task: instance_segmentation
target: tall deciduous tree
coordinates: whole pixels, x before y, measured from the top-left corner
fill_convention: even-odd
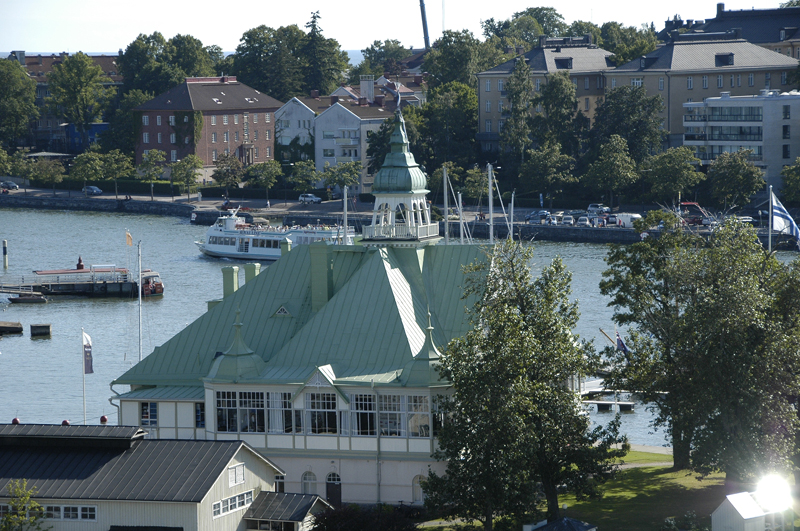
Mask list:
[[[582,112],[578,111],[575,86],[570,79],[568,72],[563,71],[552,74],[533,100],[533,104],[541,107],[541,112],[534,116],[532,122],[532,129],[534,135],[540,143],[559,143],[563,152],[577,158],[580,154],[582,145],[588,125],[588,120]]]
[[[84,147],[88,145],[88,131],[91,124],[101,118],[103,109],[107,101],[114,95],[114,88],[104,88],[104,83],[111,83],[100,66],[95,64],[91,58],[82,52],[78,52],[64,60],[62,64],[55,64],[52,71],[48,76],[48,88],[51,95],[47,100],[47,104],[51,107],[53,114],[64,117],[67,121],[73,124],[81,135]]]
[[[16,61],[5,59],[0,59],[0,148],[14,146],[19,138],[25,136],[29,129],[29,124],[31,120],[36,118],[39,114],[35,104],[36,82],[28,76],[24,68]]]
[[[55,197],[55,185],[63,180],[65,171],[62,163],[57,160],[40,157],[35,162],[26,164],[25,177],[36,180],[45,185],[52,185],[53,189],[53,194]]]
[[[305,41],[305,33],[295,25],[287,26],[275,29],[262,25],[244,32],[233,56],[233,72],[239,81],[281,101],[286,101],[305,92],[303,76],[304,63],[301,57],[301,50]]]
[[[82,180],[85,182],[95,182],[103,179],[103,170],[102,155],[94,151],[88,151],[79,155],[75,158],[71,168],[70,175],[75,179]]]
[[[99,143],[101,148],[106,151],[118,150],[132,157],[136,148],[137,135],[141,122],[140,117],[132,110],[153,98],[152,94],[143,92],[137,89],[133,89],[122,95],[116,108],[107,112],[109,125],[108,129],[100,134]]]
[[[226,188],[226,196],[229,196],[229,187],[237,187],[241,181],[244,173],[244,169],[242,163],[237,156],[231,153],[222,153],[215,162],[216,168],[212,174],[212,178]]]
[[[765,185],[762,170],[757,167],[748,159],[752,154],[752,150],[738,150],[740,151],[721,153],[710,166],[707,175],[708,180],[711,187],[713,197],[719,205],[725,207],[738,201],[747,202],[751,196]]]
[[[441,38],[437,40],[436,44],[433,49],[428,52],[425,58],[424,68],[430,75],[427,80],[431,88],[454,81],[466,84],[471,87],[475,87],[477,82],[475,74],[501,63],[505,55],[489,43],[484,43],[479,40],[468,30],[455,31],[445,30]]]
[[[558,37],[567,33],[568,27],[564,20],[563,16],[554,8],[550,7],[531,7],[523,11],[515,13],[514,16],[516,18],[524,16],[529,16],[537,21],[540,25],[544,35],[551,37]]]
[[[590,431],[574,392],[566,387],[567,379],[589,371],[588,345],[579,341],[572,333],[578,318],[577,303],[569,301],[571,275],[557,258],[534,281],[531,271],[532,250],[510,240],[496,246],[490,257],[466,267],[465,296],[475,301],[468,313],[473,328],[464,337],[452,340],[441,360],[440,378],[452,384],[452,394],[440,399],[440,409],[448,419],[440,431],[436,458],[448,460],[444,477],[431,471],[423,486],[427,505],[443,511],[449,516],[481,521],[485,529],[492,531],[494,517],[506,515],[520,516],[536,510],[537,492],[546,496],[548,520],[558,519],[558,487],[565,485],[580,497],[599,495],[597,488],[613,472],[609,461],[625,452],[611,450],[611,443],[619,442],[613,425],[608,433],[600,429]]]
[[[360,161],[353,161],[336,164],[336,166],[330,166],[327,162],[322,174],[325,186],[331,190],[335,187],[342,189],[346,186],[351,187],[360,181],[362,169],[362,165]]]
[[[314,189],[316,184],[321,180],[320,173],[315,170],[315,161],[301,161],[294,164],[293,171],[287,180],[295,186],[293,187],[301,192],[306,192]]]
[[[644,162],[646,180],[651,183],[651,192],[658,200],[676,200],[679,195],[692,189],[705,179],[705,175],[697,169],[701,161],[694,156],[694,151],[690,148],[684,146],[676,148],[671,148],[662,153],[652,156]]]
[[[784,167],[781,172],[783,182],[782,193],[785,203],[791,203],[800,204],[800,158],[795,160],[794,164]]]
[[[639,176],[636,170],[636,164],[630,156],[626,140],[617,135],[612,135],[607,143],[600,147],[600,157],[590,165],[584,177],[584,183],[600,192],[609,192],[609,205],[613,207],[613,194],[615,190],[619,190],[635,182]]]
[[[520,163],[524,162],[525,153],[531,143],[531,108],[534,88],[529,65],[520,57],[516,62],[514,70],[508,79],[505,87],[508,95],[509,108],[504,114],[505,118],[504,125],[500,133],[501,149],[510,151],[514,155],[519,158]]]
[[[203,168],[203,160],[194,154],[188,154],[185,158],[170,164],[171,174],[171,181],[179,182],[186,186],[187,198],[188,203],[190,200],[191,187],[197,184],[197,171]]]
[[[278,178],[283,175],[283,170],[280,163],[276,160],[270,160],[265,162],[250,165],[245,171],[245,177],[248,181],[256,183],[260,186],[263,186],[267,191],[277,183]]]
[[[521,181],[529,191],[543,193],[550,197],[552,208],[552,201],[555,195],[561,193],[565,185],[576,180],[572,173],[575,160],[570,156],[561,152],[560,145],[556,143],[545,143],[535,150],[529,150],[527,160],[522,167],[521,176]]]
[[[664,103],[659,95],[647,96],[644,87],[622,86],[612,90],[598,107],[595,114],[592,136],[595,151],[613,135],[618,135],[626,140],[632,157],[639,165],[651,152],[660,151],[663,136],[665,132],[662,128],[662,119],[660,114],[664,109]]]
[[[158,179],[163,175],[164,169],[164,163],[166,159],[166,155],[164,151],[154,149],[148,151],[143,157],[142,161],[139,165],[137,169],[143,180],[152,182]]]
[[[424,162],[429,172],[438,167],[446,161],[453,161],[458,165],[467,165],[473,163],[477,154],[475,138],[478,120],[478,100],[475,91],[467,85],[455,81],[437,87],[429,92],[426,104],[422,107],[422,121],[421,134],[427,147],[425,159],[416,159]],[[412,120],[411,113],[403,112]]]

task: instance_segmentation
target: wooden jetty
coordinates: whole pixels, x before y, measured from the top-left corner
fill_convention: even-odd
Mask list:
[[[79,262],[79,269],[44,270],[36,271],[32,274],[14,278],[4,277],[0,278],[0,293],[5,293],[23,295],[78,295],[92,297],[118,297],[133,298],[137,297],[138,284],[128,270],[111,265],[92,266],[84,269]]]
[[[5,334],[19,334],[23,332],[23,325],[19,322],[12,322],[0,321],[0,335]]]
[[[51,335],[51,324],[30,324],[30,331],[31,337],[47,336]]]

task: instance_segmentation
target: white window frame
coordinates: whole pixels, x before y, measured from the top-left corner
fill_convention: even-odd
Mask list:
[[[590,77],[585,77],[584,80],[584,90],[588,90],[589,88]]]
[[[227,125],[228,123],[228,115],[223,115],[223,125]]]
[[[162,134],[163,133],[159,132],[157,134],[157,143],[160,144],[162,143]]]
[[[252,123],[254,124],[258,123],[258,113],[253,113],[252,116]]]
[[[149,142],[149,133],[147,132],[143,132],[142,142],[145,144],[148,144]]]
[[[663,91],[664,89],[664,77],[659,77],[658,88],[659,91]]]
[[[250,490],[221,500],[212,504],[212,518],[215,519],[233,512],[247,508],[253,501],[254,490]]]
[[[171,133],[170,136],[170,143],[172,144],[177,144],[176,133]],[[217,133],[213,133],[214,135]]]
[[[241,463],[228,467],[228,471],[229,487],[233,487],[237,485],[245,483],[245,468],[243,463]]]
[[[702,78],[702,88],[704,89],[708,89],[708,75],[703,75]]]
[[[142,118],[142,124],[145,126],[149,126],[149,116],[145,115],[143,115]]]
[[[307,471],[302,474],[301,478],[302,492],[304,494],[316,494],[317,488],[317,479],[315,474],[311,471]]]
[[[492,120],[485,120],[485,132],[487,133],[491,133],[492,131]]]
[[[486,81],[485,79],[485,92],[490,92],[491,90],[491,80],[487,79]]]
[[[174,126],[175,124],[175,117],[174,115],[170,115],[169,118],[169,124],[170,126]]]
[[[485,103],[485,112],[489,113],[490,111],[491,113],[491,102],[490,100],[486,100]]]
[[[171,162],[176,162],[177,160],[177,150],[171,150]]]
[[[616,88],[616,78],[614,77],[612,77],[611,82],[611,87],[612,89]]]
[[[160,126],[161,124],[161,117],[162,116],[158,115],[156,117],[156,125]]]
[[[631,80],[631,86],[636,87],[641,87],[643,84],[643,78],[639,77],[632,77]]]
[[[754,87],[754,73],[749,73],[748,78],[748,86],[752,87],[753,85]]]
[[[212,115],[211,118],[211,124],[212,126],[216,126],[216,120],[217,116],[216,115]]]
[[[719,74],[717,77],[717,88],[723,88],[724,86],[724,79],[722,74]]]
[[[237,125],[238,125],[239,121],[239,115],[237,114],[235,114],[233,115],[234,119],[234,124]]]
[[[687,76],[687,90],[693,90],[693,76]]]
[[[154,427],[158,427],[158,402],[147,401],[139,402],[140,422],[140,426]],[[146,407],[148,411],[144,411]]]
[[[263,114],[265,115],[265,121],[266,123],[270,123],[271,121],[271,113],[267,112]]]

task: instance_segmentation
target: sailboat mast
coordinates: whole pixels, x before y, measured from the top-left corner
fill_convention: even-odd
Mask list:
[[[493,169],[491,164],[487,164],[488,168],[488,204],[489,226],[489,239],[490,245],[494,245],[494,235],[493,212]]]
[[[141,254],[141,239],[138,243],[138,280],[137,284],[138,298],[138,302],[139,340],[138,344],[139,350],[139,361],[142,362],[142,277]]]
[[[444,221],[445,233],[445,245],[449,245],[449,234],[448,197],[448,191],[447,182],[448,178],[446,164],[443,168],[443,176],[442,178],[443,182],[444,204],[443,202],[444,210],[444,215],[445,223]]]

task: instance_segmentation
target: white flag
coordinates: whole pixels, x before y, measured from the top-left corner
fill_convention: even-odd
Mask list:
[[[797,240],[798,247],[800,248],[800,231],[794,220],[780,202],[775,195],[773,191],[771,194],[772,206],[772,230],[779,233],[785,233],[790,235]]]

